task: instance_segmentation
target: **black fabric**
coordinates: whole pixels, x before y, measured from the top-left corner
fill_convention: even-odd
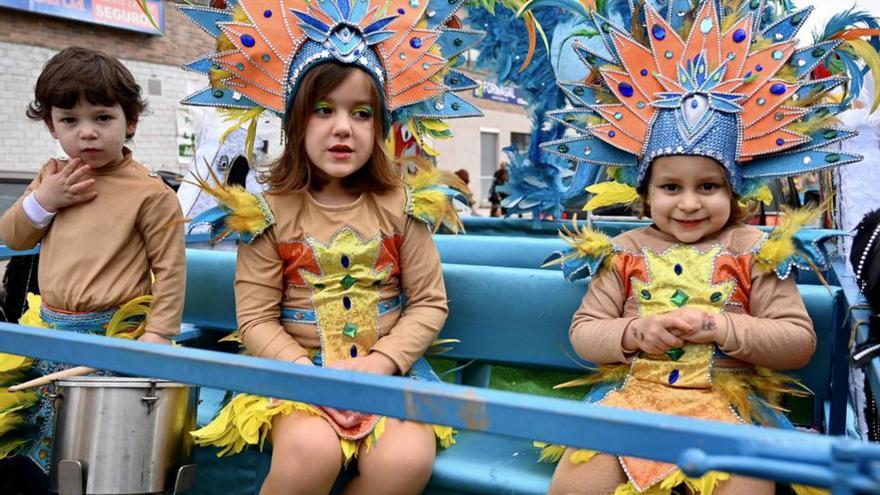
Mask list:
[[[26,293],[31,292],[39,295],[37,275],[39,262],[39,254],[31,255],[14,256],[10,258],[3,279],[3,285],[4,295],[2,304],[0,308],[2,321],[16,323],[27,308]]]
[[[880,208],[867,214],[856,228],[850,258],[850,262],[858,285],[868,302],[871,314],[869,322],[869,335],[867,340],[857,345],[853,350],[852,359],[854,365],[858,367],[864,366],[875,357],[880,356],[880,235],[876,236],[872,242],[871,238],[880,223]],[[866,260],[859,271],[859,265],[862,259]]]

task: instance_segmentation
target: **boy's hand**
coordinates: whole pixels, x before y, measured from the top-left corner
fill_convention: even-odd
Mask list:
[[[689,342],[703,344],[712,343],[716,343],[720,344],[726,332],[726,320],[718,315],[709,313],[693,308],[683,307],[667,314],[673,316],[678,317],[685,321],[692,327],[692,331],[678,335],[684,340]]]
[[[640,350],[649,354],[661,354],[671,348],[683,346],[683,340],[677,336],[693,332],[693,327],[682,318],[671,314],[655,315],[634,320],[625,330],[622,343],[624,351],[633,352]]]
[[[36,201],[47,211],[53,213],[63,208],[92,200],[97,196],[97,190],[95,180],[88,175],[92,168],[88,165],[84,164],[81,158],[73,158],[59,170],[58,160],[51,158],[47,165],[45,178],[34,193]]]
[[[171,344],[171,339],[162,335],[152,332],[144,332],[138,339],[139,342],[153,343],[158,344]]]

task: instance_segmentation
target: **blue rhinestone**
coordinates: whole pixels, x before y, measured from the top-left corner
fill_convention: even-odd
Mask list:
[[[270,18],[272,15],[272,11],[268,9],[264,11],[263,14],[265,18]]]
[[[243,71],[244,69],[244,64],[242,63],[239,63],[235,64],[235,66],[239,71]]]
[[[655,24],[652,28],[652,34],[656,40],[661,41],[665,38],[666,34],[666,30],[661,25]]]
[[[245,34],[240,37],[240,39],[241,43],[245,46],[250,48],[254,46],[255,44],[255,40],[251,35]]]
[[[643,76],[647,76],[648,74],[648,70],[646,69],[642,69],[640,72],[641,75]]]
[[[620,82],[618,88],[622,96],[627,97],[631,97],[634,93],[633,87],[629,84],[625,82]]]
[[[357,348],[355,345],[352,345],[350,349],[350,356],[353,358],[357,357],[358,353]]]
[[[350,260],[347,255],[342,255],[340,261],[343,268],[348,268],[350,263]]]
[[[752,73],[750,70],[749,72],[747,72],[744,76],[745,79],[747,79],[751,77]]]
[[[761,72],[763,70],[763,66],[759,64],[759,65],[756,66],[755,69],[757,72]]]
[[[674,269],[675,274],[679,276],[681,275],[683,270],[681,265],[679,264],[675,264]]]
[[[678,381],[679,377],[679,370],[677,369],[673,369],[668,376],[668,382],[669,384],[673,384]]]
[[[351,301],[349,297],[347,296],[343,296],[343,305],[346,310],[350,310],[351,308]]]
[[[402,8],[398,8],[397,10],[398,14],[402,15],[405,14],[405,10]]]
[[[265,62],[269,62],[270,60],[270,56],[268,54],[264,53],[262,56],[262,60]]]
[[[410,46],[415,49],[419,49],[422,45],[422,41],[419,37],[415,37],[410,40]]]
[[[732,38],[735,43],[739,43],[743,42],[746,38],[746,33],[745,29],[740,28],[734,32]]]
[[[785,140],[781,138],[779,138],[776,140],[776,144],[780,146],[781,146],[785,144]]]
[[[613,130],[612,130],[608,132],[608,136],[611,138],[614,138],[616,136],[616,132]]]
[[[694,98],[691,102],[691,107],[692,109],[696,109],[697,108],[699,104],[697,100],[695,99]]]
[[[775,95],[780,95],[786,92],[786,87],[784,84],[780,83],[776,83],[770,86],[770,92]]]

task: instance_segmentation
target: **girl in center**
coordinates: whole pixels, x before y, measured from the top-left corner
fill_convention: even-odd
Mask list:
[[[243,0],[223,11],[188,8],[181,9],[209,32],[218,33],[218,53],[187,66],[209,72],[213,87],[189,97],[184,103],[242,109],[251,118],[265,108],[283,117],[286,143],[282,156],[269,167],[266,193],[259,195],[201,184],[219,198],[223,215],[211,210],[201,216],[216,227],[238,232],[244,242],[238,247],[235,292],[239,338],[250,355],[301,364],[387,375],[408,375],[417,379],[438,380],[422,356],[435,339],[447,316],[446,296],[438,253],[431,236],[431,224],[456,222],[448,188],[437,184],[438,170],[423,168],[412,175],[386,154],[385,137],[394,125],[420,131],[420,119],[430,119],[435,129],[440,118],[479,115],[474,107],[448,91],[466,88],[468,79],[447,67],[450,59],[470,47],[480,36],[463,30],[446,31],[460,2],[338,0],[326,2]],[[328,494],[344,467],[349,480],[342,493],[418,494],[431,476],[436,444],[446,447],[453,443],[453,429],[285,400],[238,393],[210,424],[193,433],[198,444],[222,447],[221,455],[271,441],[272,462],[261,495]],[[221,22],[234,17],[236,32]]]

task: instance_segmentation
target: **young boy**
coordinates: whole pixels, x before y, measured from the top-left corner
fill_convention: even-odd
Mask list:
[[[153,301],[139,340],[164,344],[179,331],[185,287],[185,262],[182,217],[175,193],[145,167],[134,160],[124,142],[133,137],[145,104],[133,76],[119,61],[100,52],[73,46],[58,53],[47,62],[35,86],[35,98],[26,111],[32,120],[42,120],[70,160],[49,159],[24,194],[0,219],[0,237],[11,249],[22,250],[42,244],[38,278],[43,301],[39,310],[41,323],[63,330],[103,334],[114,312],[137,297],[152,295]],[[12,450],[26,453],[44,473],[49,471],[53,420],[52,405],[42,392],[24,416],[27,425],[40,431],[35,441]],[[27,367],[43,375],[70,366],[24,359],[17,371]],[[0,437],[0,457],[6,450],[11,434]],[[7,416],[0,420],[0,432],[6,430],[3,423],[14,420]],[[0,355],[0,371],[12,371],[2,364],[4,355]]]

